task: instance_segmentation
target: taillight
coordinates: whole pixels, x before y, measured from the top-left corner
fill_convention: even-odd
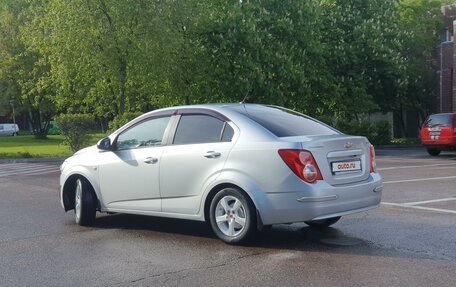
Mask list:
[[[376,168],[375,151],[374,147],[372,144],[370,147],[370,171],[371,173],[376,172],[377,169]]]
[[[280,156],[291,170],[300,178],[305,181],[309,183],[313,183],[317,180],[324,180],[318,166],[314,158],[310,152],[305,150],[293,150],[283,149],[278,151]]]

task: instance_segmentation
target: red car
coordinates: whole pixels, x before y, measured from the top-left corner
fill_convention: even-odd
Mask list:
[[[440,114],[434,114],[429,116],[424,123],[421,129],[421,136],[422,144],[427,147],[427,151],[430,155],[435,156],[439,155],[442,150],[456,150],[456,113],[442,113]]]

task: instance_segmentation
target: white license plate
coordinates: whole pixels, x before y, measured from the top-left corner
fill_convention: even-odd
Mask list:
[[[355,171],[361,170],[361,161],[359,160],[355,161],[343,162],[332,162],[332,172],[336,173],[336,172]]]

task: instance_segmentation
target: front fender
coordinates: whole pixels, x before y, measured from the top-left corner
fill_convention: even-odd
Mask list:
[[[102,209],[104,208],[103,203],[102,197],[99,186],[98,181],[98,167],[91,167],[78,165],[74,165],[63,170],[60,179],[60,198],[61,204],[65,211],[73,209],[67,205],[69,203],[65,204],[64,195],[65,192],[69,192],[68,189],[68,184],[71,184],[72,180],[78,177],[84,177],[92,186],[97,197],[99,201],[100,207]]]

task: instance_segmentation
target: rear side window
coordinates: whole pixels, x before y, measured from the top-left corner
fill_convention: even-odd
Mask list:
[[[451,126],[452,124],[452,115],[450,114],[437,114],[429,116],[424,125],[429,127],[446,126]]]
[[[222,136],[221,141],[224,142],[230,142],[232,139],[234,134],[234,130],[233,129],[229,124],[225,123],[225,125]]]
[[[278,137],[280,137],[314,135],[326,135],[339,134],[338,131],[311,118],[299,113],[289,110],[277,107],[257,106],[245,106],[243,114],[258,123]],[[238,111],[242,110],[236,109]]]
[[[224,132],[225,122],[211,116],[207,115],[182,115],[179,121],[174,139],[172,144],[191,144],[202,143],[221,142],[222,132]]]

